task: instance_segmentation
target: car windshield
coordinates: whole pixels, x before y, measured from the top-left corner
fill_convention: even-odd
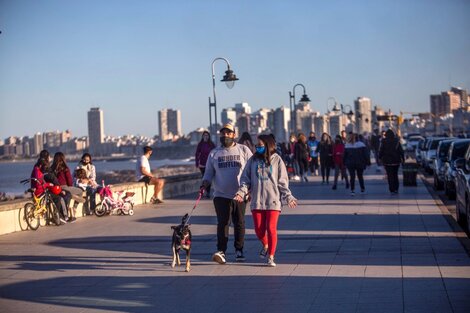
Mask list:
[[[440,141],[443,141],[441,140],[433,140],[430,145],[430,148],[429,149],[433,150],[437,149],[438,146]]]
[[[463,158],[464,157],[470,142],[464,142],[462,143],[455,143],[452,152],[452,161],[454,161],[459,158]]]
[[[439,156],[442,160],[442,158],[446,158],[448,155],[449,148],[452,142],[441,142],[439,146]]]

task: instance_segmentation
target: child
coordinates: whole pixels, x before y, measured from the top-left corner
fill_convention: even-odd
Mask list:
[[[94,187],[95,183],[87,177],[86,169],[78,168],[75,173],[76,178],[75,185],[85,191],[86,191],[86,201],[84,206],[86,215],[93,215],[96,205],[96,190]]]
[[[280,156],[276,153],[276,144],[270,135],[259,135],[256,148],[256,152],[248,161],[243,172],[240,183],[240,188],[233,199],[241,203],[250,192],[251,194],[251,207],[256,235],[263,245],[259,256],[263,258],[269,255],[267,265],[272,267],[276,266],[274,259],[275,252],[277,244],[277,224],[281,209],[281,199],[291,208],[297,207],[297,200],[292,195],[288,186],[289,181],[286,168],[284,163]]]

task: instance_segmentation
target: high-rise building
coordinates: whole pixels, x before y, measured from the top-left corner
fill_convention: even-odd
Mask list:
[[[384,126],[384,121],[380,121],[376,118],[379,116],[381,116],[385,115],[385,111],[379,106],[374,106],[374,110],[372,110],[371,115],[373,125],[373,129],[377,129],[382,130]]]
[[[234,108],[237,113],[237,115],[245,113],[247,114],[251,114],[251,108],[248,103],[244,102],[240,103],[236,103]]]
[[[158,111],[158,116],[159,134],[162,141],[170,140],[178,138],[182,136],[181,123],[181,110],[166,109]]]
[[[88,112],[88,144],[90,153],[96,155],[102,154],[101,151],[101,146],[104,142],[104,116],[103,111],[98,107],[94,107],[96,108],[91,108]]]
[[[348,116],[344,114],[331,114],[329,117],[329,133],[333,139],[334,139],[336,135],[340,135],[342,130],[347,130],[347,125],[348,127],[349,121]]]
[[[354,102],[355,107],[356,119],[356,129],[357,133],[362,134],[367,133],[371,133],[372,129],[371,105],[371,99],[364,97],[358,97]]]
[[[277,142],[287,142],[289,138],[290,116],[290,109],[283,106],[281,106],[281,107],[274,110],[274,128],[273,132]]]
[[[316,134],[317,138],[320,138],[321,136],[324,132],[329,132],[329,126],[328,117],[329,116],[325,115],[314,116],[314,131]]]
[[[39,154],[43,149],[43,138],[42,134],[38,132],[38,133],[35,134],[33,138],[32,151],[32,155],[39,155]]]
[[[434,95],[430,95],[430,110],[435,118],[446,115],[451,113],[455,110],[467,105],[468,99],[466,102],[465,98],[469,99],[468,98],[467,91],[462,89],[453,87],[450,91],[445,91],[440,94]]]
[[[235,126],[236,126],[237,116],[237,112],[232,108],[225,108],[227,109],[223,109],[221,113],[221,117],[222,125],[229,123],[230,123]]]
[[[452,87],[451,90],[452,93],[459,95],[460,99],[460,107],[463,107],[469,104],[468,101],[468,91],[463,89],[459,87]]]

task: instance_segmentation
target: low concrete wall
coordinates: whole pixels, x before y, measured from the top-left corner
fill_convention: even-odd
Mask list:
[[[28,199],[19,199],[0,203],[0,235],[18,231],[28,230],[27,222],[24,219],[24,205],[31,200]],[[165,177],[165,185],[159,196],[162,199],[167,199],[179,196],[197,192],[201,182],[201,177],[199,173]],[[148,203],[153,194],[153,186],[146,186],[144,183],[136,182],[112,185],[112,191],[126,191],[135,192],[134,200],[136,205]],[[76,217],[79,218],[84,216],[83,206],[80,203],[77,208]],[[97,203],[99,203],[99,197],[97,194]]]

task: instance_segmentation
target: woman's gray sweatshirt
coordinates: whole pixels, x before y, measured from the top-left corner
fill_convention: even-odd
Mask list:
[[[214,193],[214,197],[221,197],[229,199],[233,199],[240,185],[240,178],[244,168],[252,154],[248,147],[237,143],[230,148],[221,147],[217,147],[210,152],[206,165],[205,173],[202,179],[213,183]]]
[[[272,154],[270,161],[271,165],[267,165],[264,161],[254,156],[250,158],[243,172],[240,183],[240,187],[237,194],[244,198],[251,191],[251,210],[275,210],[280,211],[282,204],[281,200],[286,203],[296,200],[292,195],[289,189],[289,181],[287,171],[284,162],[278,154]]]

